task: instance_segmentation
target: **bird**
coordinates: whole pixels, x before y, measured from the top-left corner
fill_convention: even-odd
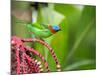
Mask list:
[[[30,23],[26,25],[28,29],[32,35],[32,37],[45,38],[47,38],[51,36],[57,32],[61,30],[59,25],[50,25],[44,24],[34,23]]]

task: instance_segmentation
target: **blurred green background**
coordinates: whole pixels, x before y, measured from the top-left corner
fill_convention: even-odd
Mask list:
[[[64,15],[65,17],[65,19],[60,23],[61,29],[62,30],[55,34],[51,37],[47,39],[44,39],[48,42],[49,41],[50,46],[53,48],[59,60],[61,65],[62,71],[80,70],[96,69],[96,6],[83,5],[65,4],[56,4],[55,2],[54,6],[54,10]],[[12,12],[16,13],[14,16],[12,13],[11,18],[12,16],[12,21],[11,30],[12,36],[15,35],[20,37],[27,38],[31,37],[31,35],[29,33],[27,28],[21,24],[16,23],[17,20],[19,20],[24,17],[24,20],[25,24],[27,21],[27,19],[25,21],[25,18],[29,18],[28,19],[31,23],[31,9],[29,5],[31,2],[12,1],[11,3],[12,3]],[[49,56],[45,57],[49,64],[51,71],[56,71],[55,64],[53,59],[49,51],[47,51],[48,55]],[[45,56],[45,51],[48,49],[46,49],[42,46],[37,44],[33,46],[39,51],[39,52]],[[42,19],[39,15],[38,17],[38,22],[41,22],[42,20]],[[25,16],[21,16],[24,14],[26,14]],[[49,39],[53,38],[52,39],[52,40]],[[53,3],[48,3],[51,4]]]

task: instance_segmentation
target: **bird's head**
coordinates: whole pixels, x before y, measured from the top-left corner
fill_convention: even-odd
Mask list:
[[[55,25],[51,26],[50,24],[49,28],[53,34],[54,33],[55,33],[61,30],[59,25]]]

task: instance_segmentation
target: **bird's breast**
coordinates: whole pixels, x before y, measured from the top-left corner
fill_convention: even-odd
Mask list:
[[[52,28],[53,27],[49,25],[48,27],[50,31],[54,34],[57,32]]]

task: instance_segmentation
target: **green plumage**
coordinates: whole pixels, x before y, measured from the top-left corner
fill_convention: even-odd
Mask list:
[[[27,26],[29,30],[32,34],[33,36],[41,38],[46,38],[52,35],[51,31],[43,26],[37,23],[33,23],[31,24],[27,24]]]

